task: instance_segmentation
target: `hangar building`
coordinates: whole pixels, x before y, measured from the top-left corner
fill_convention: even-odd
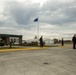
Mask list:
[[[22,38],[23,36],[22,35],[18,35],[8,34],[0,34],[0,42],[2,42],[6,45],[8,45],[10,43],[11,39],[13,40],[14,44],[21,45],[22,43]]]

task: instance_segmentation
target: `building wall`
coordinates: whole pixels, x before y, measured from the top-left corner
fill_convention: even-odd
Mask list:
[[[19,44],[19,37],[9,37],[9,41],[11,42],[11,38],[13,40],[14,44]]]
[[[21,46],[22,42],[22,37],[19,37],[19,43]]]
[[[8,45],[10,43],[11,39],[14,41],[14,44],[21,45],[22,43],[22,36],[20,35],[21,36],[17,35],[0,35],[0,37],[2,40],[1,36],[2,37],[6,38],[3,40],[6,45]]]

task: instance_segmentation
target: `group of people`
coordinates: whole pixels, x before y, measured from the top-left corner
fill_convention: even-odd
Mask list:
[[[73,45],[73,49],[76,49],[76,45],[75,47],[76,43],[76,34],[74,34],[74,36],[72,38]],[[62,37],[62,41],[60,42],[62,42],[62,46],[64,46],[64,41]]]
[[[72,39],[73,45],[73,49],[76,49],[75,44],[76,46],[76,35],[75,33]],[[40,47],[43,47],[44,46],[43,37],[42,35],[39,39],[40,43]],[[11,48],[13,43],[13,42],[12,38],[10,42],[10,47],[8,48]],[[62,46],[64,46],[64,41],[62,37]]]
[[[73,49],[76,49],[75,44],[76,46],[76,35],[75,33],[72,39],[73,45]],[[40,42],[40,47],[43,47],[44,43],[43,40],[43,36],[41,36],[39,40]],[[62,46],[64,46],[64,41],[62,37]]]

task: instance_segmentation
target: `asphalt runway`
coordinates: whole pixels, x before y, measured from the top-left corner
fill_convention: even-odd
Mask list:
[[[76,49],[72,49],[72,47],[46,47],[48,48],[29,50],[20,50],[9,52],[10,51],[6,52],[0,52],[0,75],[76,75]]]

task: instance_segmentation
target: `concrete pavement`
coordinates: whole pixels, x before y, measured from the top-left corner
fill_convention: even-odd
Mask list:
[[[46,48],[42,50],[30,50],[24,51],[26,50],[21,51],[11,52],[4,52],[0,53],[0,75],[76,75],[76,50],[73,50],[72,47],[63,47],[65,48],[61,47],[48,47],[50,48]]]

